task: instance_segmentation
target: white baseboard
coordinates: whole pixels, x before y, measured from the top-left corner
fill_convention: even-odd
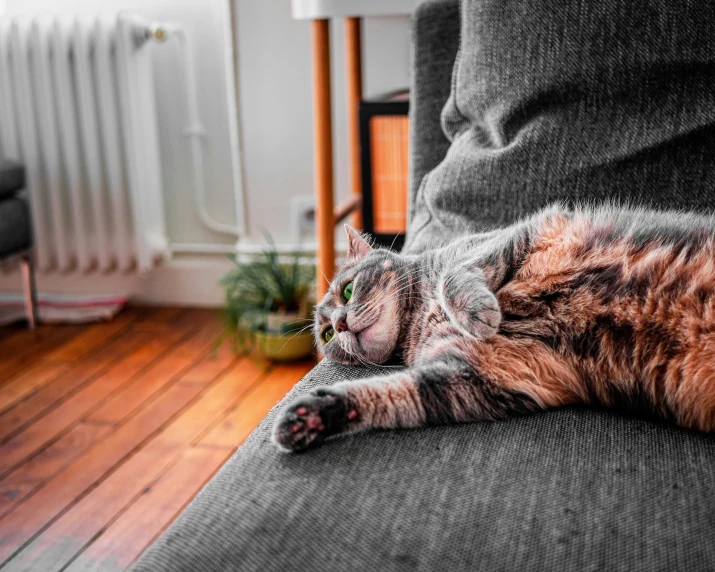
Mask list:
[[[223,305],[224,294],[218,283],[225,273],[233,267],[233,263],[226,257],[226,252],[236,252],[235,247],[220,245],[213,247],[205,245],[180,245],[184,249],[184,253],[176,252],[172,258],[145,274],[132,273],[126,274],[115,272],[106,274],[96,273],[83,274],[76,272],[65,274],[53,272],[37,274],[37,292],[60,294],[103,294],[126,295],[130,300],[140,304],[215,308]],[[0,267],[0,293],[21,293],[19,271],[3,272]],[[316,245],[310,244],[276,244],[279,253],[290,253],[300,248],[311,258]],[[266,246],[256,243],[245,243],[240,245],[240,252],[249,256],[262,251]],[[337,256],[342,256],[347,248],[343,242],[337,242],[336,247]],[[205,252],[191,253],[192,247]]]
[[[64,275],[57,273],[37,273],[37,292],[84,294],[119,294],[128,295],[131,301],[146,304],[157,305],[199,307],[220,307],[223,303],[223,292],[217,283],[233,264],[223,256],[200,256],[178,257],[143,275],[113,273],[104,275],[97,273],[87,274],[73,273]],[[19,271],[0,273],[0,292],[21,292]]]

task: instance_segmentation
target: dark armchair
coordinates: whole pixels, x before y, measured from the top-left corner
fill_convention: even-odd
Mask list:
[[[23,282],[23,290],[28,322],[31,329],[35,327],[36,321],[36,302],[33,265],[31,254],[31,249],[33,244],[30,212],[27,202],[17,194],[23,189],[25,182],[25,171],[22,166],[14,162],[0,160],[0,261],[19,256]]]

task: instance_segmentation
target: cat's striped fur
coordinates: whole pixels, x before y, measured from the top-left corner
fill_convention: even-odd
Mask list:
[[[497,419],[570,404],[593,404],[645,412],[700,431],[715,431],[715,220],[690,214],[609,207],[570,210],[555,206],[507,229],[466,237],[445,248],[413,257],[373,248],[352,229],[348,230],[350,252],[316,311],[315,333],[325,357],[347,363],[381,363],[398,354],[409,368],[393,374],[319,388],[287,406],[274,431],[275,442],[284,450],[297,450],[319,443],[327,436],[364,427],[393,428]],[[346,302],[340,295],[347,282],[353,282],[353,298]],[[327,327],[335,328],[336,336],[325,344],[321,337]]]

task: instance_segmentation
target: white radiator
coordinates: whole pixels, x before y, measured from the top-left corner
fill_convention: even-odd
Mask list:
[[[167,248],[156,113],[147,24],[132,16],[121,16],[111,21],[98,20],[93,23],[11,19],[0,19],[0,157],[20,160],[26,166],[36,245],[35,256],[40,271],[74,272],[146,271],[165,255]]]

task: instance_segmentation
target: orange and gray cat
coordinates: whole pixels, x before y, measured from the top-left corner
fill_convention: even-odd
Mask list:
[[[390,374],[318,388],[290,403],[281,413],[274,431],[274,442],[284,451],[295,451],[319,444],[327,437],[363,428],[401,428],[498,419],[571,404],[593,404],[643,412],[701,431],[715,431],[715,219],[689,214],[609,207],[569,210],[556,206],[506,229],[465,237],[446,247],[418,255],[402,255],[372,246],[348,226],[348,256],[316,310],[315,336],[326,358],[349,364],[380,364],[399,356],[408,368]]]

